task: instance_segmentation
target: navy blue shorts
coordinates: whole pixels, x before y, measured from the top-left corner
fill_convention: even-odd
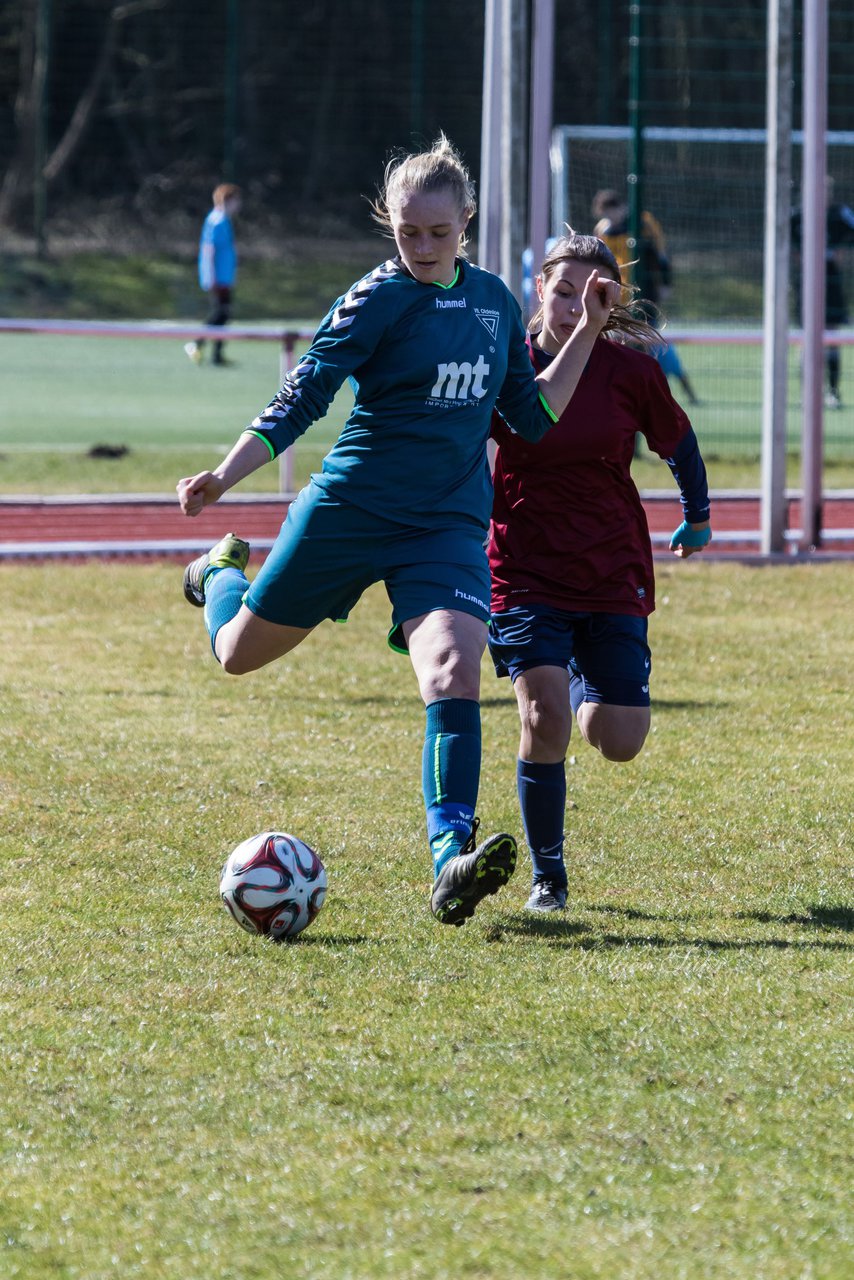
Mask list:
[[[461,529],[425,529],[397,523],[342,501],[312,482],[293,501],[276,541],[245,596],[245,604],[257,616],[278,624],[309,629],[326,619],[345,620],[365,590],[375,582],[384,581],[392,607],[391,647],[407,652],[400,626],[407,620],[438,609],[461,611],[487,621],[490,586],[483,532],[475,526]]]
[[[563,611],[544,605],[530,605],[491,615],[488,642],[497,676],[509,676],[514,682],[519,675],[536,667],[553,666],[568,669],[573,687],[573,704],[583,701],[622,706],[650,706],[649,687],[651,656],[647,641],[648,619],[626,614]]]

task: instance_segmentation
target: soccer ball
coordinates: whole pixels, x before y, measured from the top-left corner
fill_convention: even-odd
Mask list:
[[[249,933],[267,936],[279,940],[299,934],[314,920],[324,903],[327,886],[327,873],[317,853],[297,836],[279,832],[264,832],[246,839],[234,849],[224,864],[220,878],[220,894],[224,905],[239,925]]]

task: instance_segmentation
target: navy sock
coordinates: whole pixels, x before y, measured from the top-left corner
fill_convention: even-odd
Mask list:
[[[567,880],[563,856],[564,825],[566,796],[566,779],[564,762],[543,764],[517,759],[517,787],[524,830],[532,861],[534,882],[545,880],[556,886],[566,888]]]
[[[422,762],[422,784],[427,822],[427,834],[434,860],[434,871],[437,876],[447,861],[458,853],[470,834],[477,798],[481,759],[481,727],[479,702],[467,699],[446,699],[429,704],[426,708],[426,723]]]
[[[220,628],[235,617],[239,611],[250,582],[240,569],[232,567],[215,568],[208,573],[205,580],[205,594],[204,619],[211,641],[211,647],[216,657],[215,640]]]

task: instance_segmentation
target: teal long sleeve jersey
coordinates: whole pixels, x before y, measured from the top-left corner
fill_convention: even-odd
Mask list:
[[[395,258],[370,272],[335,302],[317,331],[309,350],[285,379],[280,392],[246,430],[264,440],[275,458],[324,414],[346,378],[350,380],[356,399],[340,436],[312,480],[334,496],[402,524],[436,529],[475,525],[487,531],[492,503],[492,486],[485,452],[494,407],[517,434],[534,442],[554,423],[535,382],[518,303],[498,276],[461,261],[452,286],[418,283]]]

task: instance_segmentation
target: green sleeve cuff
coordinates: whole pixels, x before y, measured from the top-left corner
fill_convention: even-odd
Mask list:
[[[559,416],[552,410],[541,391],[539,397],[541,403],[546,412],[551,419],[553,423],[557,423],[559,420]]]
[[[276,452],[273,446],[267,437],[258,432],[248,428],[245,433],[254,436],[263,442],[267,447],[273,460],[276,456]]]

